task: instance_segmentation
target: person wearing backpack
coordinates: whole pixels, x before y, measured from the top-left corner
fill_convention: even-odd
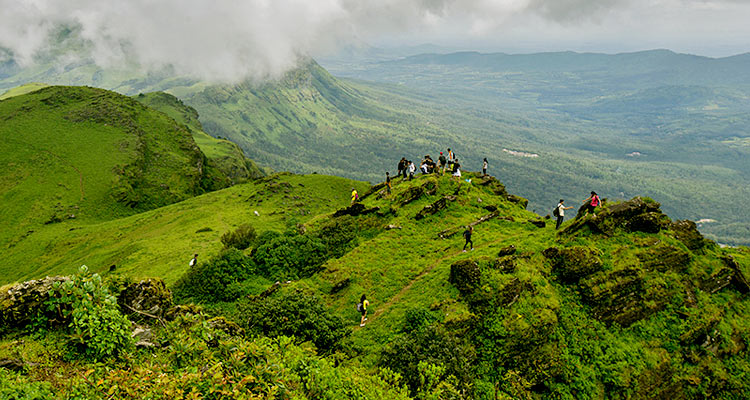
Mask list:
[[[466,246],[470,244],[471,245],[470,250],[474,251],[473,242],[471,238],[473,231],[473,227],[469,225],[463,233],[463,235],[465,239],[465,243],[463,247],[463,252],[466,252]]]
[[[555,208],[553,211],[553,216],[557,217],[557,221],[555,229],[557,230],[561,225],[564,219],[564,210],[573,208],[572,206],[568,207],[564,207],[564,199],[560,199],[559,203]]]
[[[196,266],[198,261],[197,259],[198,255],[199,254],[194,254],[194,256],[189,263],[189,266],[192,267]]]
[[[366,298],[366,294],[362,294],[360,301],[357,305],[357,309],[361,314],[361,318],[360,327],[364,327],[365,325],[365,321],[367,321],[367,309],[370,303],[369,302]]]
[[[438,157],[439,169],[441,170],[441,174],[444,174],[446,166],[446,162],[447,162],[446,158],[443,154],[443,152],[440,152],[439,159]]]

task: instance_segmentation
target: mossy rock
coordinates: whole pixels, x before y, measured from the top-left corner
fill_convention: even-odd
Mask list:
[[[473,260],[462,260],[451,265],[449,280],[461,293],[465,295],[471,293],[480,285],[481,279],[481,271],[478,263]]]
[[[498,257],[502,257],[511,255],[515,254],[517,250],[515,246],[516,245],[510,245],[500,249],[498,253]]]
[[[612,236],[619,229],[631,232],[637,231],[649,233],[657,233],[669,224],[669,218],[661,212],[659,203],[647,197],[636,197],[628,201],[597,209],[596,216],[590,215],[583,217],[580,211],[575,220],[560,232],[567,234],[573,234],[588,226],[591,232]]]
[[[223,317],[215,317],[208,320],[207,322],[213,329],[220,330],[226,333],[231,336],[240,336],[244,335],[244,329],[234,322],[230,321]]]
[[[399,194],[395,201],[401,206],[406,205],[426,195],[434,195],[437,191],[437,184],[435,180],[429,180],[420,186],[412,186],[403,192]]]
[[[433,215],[442,210],[448,207],[449,202],[455,201],[457,196],[446,196],[439,199],[433,203],[426,206],[416,214],[414,218],[417,220],[420,220],[428,216]]]
[[[662,245],[650,249],[637,255],[639,259],[647,270],[655,270],[660,272],[664,272],[668,270],[677,271],[684,271],[688,266],[691,260],[690,254],[684,250],[673,246],[666,245]]]
[[[119,294],[118,303],[122,312],[131,318],[136,320],[144,318],[144,315],[139,313],[146,313],[158,317],[163,317],[166,312],[174,306],[171,290],[167,289],[164,281],[158,278],[149,278],[129,285]]]
[[[628,230],[632,232],[657,233],[661,231],[663,228],[667,227],[670,221],[668,217],[660,212],[648,212],[636,215],[631,218],[627,225]]]
[[[599,251],[593,248],[582,246],[573,247],[562,249],[551,248],[544,251],[543,254],[552,261],[553,271],[557,273],[564,281],[574,282],[597,271],[601,270],[602,264]]]
[[[18,329],[23,328],[30,323],[32,318],[38,310],[42,309],[44,302],[49,299],[49,292],[55,283],[69,280],[68,277],[55,276],[57,277],[46,277],[42,279],[32,280],[13,285],[0,293],[0,325],[4,329]]]
[[[689,250],[696,251],[702,249],[709,243],[697,229],[695,222],[687,220],[679,220],[673,222],[669,227],[675,237],[684,244]]]

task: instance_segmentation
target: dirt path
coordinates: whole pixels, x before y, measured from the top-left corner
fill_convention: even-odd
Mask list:
[[[416,276],[393,297],[378,307],[378,312],[368,318],[368,323],[376,319],[381,315],[386,313],[386,312],[393,304],[397,302],[411,289],[413,285],[434,270],[440,263],[449,258],[456,257],[464,252],[460,250],[454,253],[445,255]],[[492,245],[521,235],[513,235],[515,236],[505,237],[476,246],[475,249]]]

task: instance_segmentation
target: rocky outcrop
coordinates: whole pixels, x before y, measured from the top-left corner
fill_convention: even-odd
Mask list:
[[[662,309],[669,300],[669,294],[665,288],[656,284],[648,286],[641,272],[633,267],[620,270],[597,273],[581,281],[580,290],[583,301],[589,305],[593,317],[608,324],[617,323],[623,326],[628,326],[635,322],[647,317]]]
[[[166,312],[174,306],[172,294],[167,288],[163,280],[156,278],[148,278],[139,282],[128,285],[120,294],[117,301],[121,311],[133,321],[140,321],[152,317],[163,318]]]
[[[498,255],[498,257],[502,257],[511,255],[515,254],[517,250],[515,246],[516,245],[509,245],[499,250]]]
[[[637,255],[637,256],[647,271],[653,271],[664,272],[670,270],[680,272],[685,270],[691,261],[691,257],[689,253],[677,247],[666,245],[661,245],[650,249]]]
[[[32,280],[14,285],[0,293],[0,326],[9,329],[23,328],[30,323],[35,311],[42,309],[42,306],[49,297],[49,292],[55,283],[60,282],[69,281],[68,277],[46,277],[42,279]]]
[[[447,207],[449,203],[456,200],[456,196],[446,196],[439,199],[433,203],[426,206],[416,214],[414,218],[417,220],[420,220],[428,216],[433,215]]]
[[[590,215],[583,217],[578,217],[561,231],[565,234],[573,234],[584,228],[589,228],[592,232],[601,234],[612,235],[619,229],[631,232],[637,232],[656,233],[669,226],[670,219],[661,212],[659,203],[647,198],[636,197],[631,200],[613,205],[597,211],[596,216]]]
[[[333,215],[333,217],[340,217],[346,215],[354,216],[365,215],[375,213],[379,211],[380,207],[367,208],[365,205],[359,202],[356,202],[350,206],[342,209],[337,210]]]
[[[671,223],[669,227],[674,237],[681,241],[689,249],[693,251],[699,250],[706,246],[710,242],[703,237],[697,229],[695,222],[687,220],[678,220]]]
[[[346,278],[342,280],[333,285],[329,293],[331,294],[335,294],[339,292],[348,287],[351,283],[351,278]]]
[[[744,294],[750,292],[750,283],[737,262],[732,256],[729,255],[721,257],[724,264],[733,271],[733,276],[732,283],[736,289],[740,292]]]
[[[553,248],[548,248],[542,254],[551,261],[553,270],[563,280],[570,283],[576,282],[580,279],[600,270],[602,266],[598,250],[583,246],[577,246],[563,249]]]
[[[400,206],[406,205],[426,195],[434,195],[437,191],[437,184],[434,180],[430,180],[419,186],[412,186],[400,194],[395,200]]]
[[[472,260],[462,260],[451,265],[449,278],[449,282],[453,284],[462,294],[466,295],[471,293],[480,285],[481,277],[481,272],[478,263]]]

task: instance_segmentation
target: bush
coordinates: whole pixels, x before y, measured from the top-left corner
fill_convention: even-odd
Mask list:
[[[396,339],[383,351],[379,364],[383,367],[387,367],[403,376],[413,396],[419,392],[431,389],[424,378],[424,365],[436,365],[442,368],[437,376],[433,373],[429,380],[433,384],[437,381],[453,382],[458,389],[467,391],[474,380],[473,364],[476,357],[474,348],[455,335],[447,332],[440,326],[432,325],[411,332]]]
[[[315,234],[326,247],[329,257],[336,258],[343,256],[347,251],[356,246],[359,228],[354,217],[350,216],[343,216],[338,218],[334,218],[330,221],[321,227],[319,231]]]
[[[236,287],[235,283],[243,281],[251,276],[255,270],[252,259],[236,249],[228,249],[210,260],[192,267],[175,284],[173,291],[175,298],[183,301],[189,298],[200,301],[211,302],[232,300],[237,291],[229,289]]]
[[[91,274],[85,265],[79,268],[78,274],[73,275],[69,281],[55,283],[50,294],[50,298],[45,302],[46,310],[58,322],[64,322],[71,331],[71,339],[85,354],[101,359],[118,354],[122,350],[132,345],[132,339],[130,335],[130,322],[119,310],[116,298],[109,291],[98,274]]]
[[[222,234],[221,241],[225,249],[233,248],[243,250],[251,246],[257,237],[255,229],[250,224],[244,224],[239,226],[236,230]]]
[[[434,314],[427,310],[418,308],[414,308],[406,311],[404,324],[402,328],[402,331],[407,333],[424,328],[432,324],[438,320]]]
[[[335,348],[343,338],[347,336],[350,332],[340,317],[333,315],[317,297],[299,290],[288,293],[283,293],[264,298],[255,298],[243,306],[241,313],[247,320],[247,330],[252,331],[271,337],[282,335],[293,336],[303,340],[313,342],[319,350],[327,351]]]
[[[261,275],[273,279],[296,279],[313,275],[327,259],[326,247],[319,239],[295,233],[289,233],[277,236],[259,245],[253,254],[253,260]]]

